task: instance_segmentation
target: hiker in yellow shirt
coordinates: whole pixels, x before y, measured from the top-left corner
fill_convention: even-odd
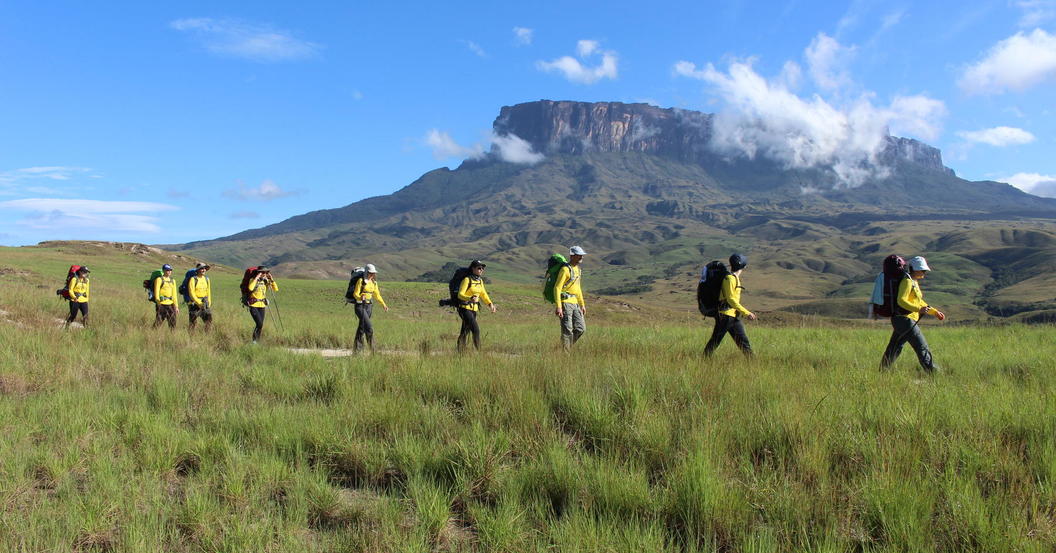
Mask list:
[[[712,355],[714,351],[720,344],[727,333],[731,336],[735,343],[747,357],[751,357],[753,352],[741,318],[743,316],[753,321],[757,317],[740,303],[742,289],[740,277],[748,262],[746,256],[739,254],[732,254],[729,259],[729,267],[730,273],[724,278],[719,296],[719,309],[712,335],[705,348],[704,353],[706,357]]]
[[[388,308],[383,298],[376,280],[377,270],[373,264],[367,264],[364,268],[364,276],[357,281],[353,290],[353,299],[355,312],[359,322],[354,340],[353,351],[358,352],[364,345],[364,340],[369,347],[372,354],[374,353],[373,328],[371,319],[373,302],[377,300],[387,312]]]
[[[171,329],[175,329],[177,316],[179,312],[177,297],[178,286],[172,276],[173,269],[171,265],[166,264],[162,266],[163,275],[154,279],[153,288],[153,299],[156,306],[156,318],[151,328],[157,328],[163,321],[167,321]]]
[[[264,324],[267,304],[266,292],[268,288],[277,292],[278,287],[268,268],[264,266],[259,266],[255,270],[247,287],[249,293],[246,299],[246,304],[255,323],[252,339],[253,343],[257,343],[261,336]]]
[[[210,280],[206,273],[211,267],[207,264],[199,262],[195,265],[196,274],[188,280],[187,287],[188,308],[189,316],[189,330],[193,332],[196,326],[197,319],[201,318],[206,332],[210,331],[212,320],[211,285]]]
[[[569,251],[570,255],[568,265],[559,270],[554,289],[554,298],[557,300],[555,314],[561,322],[562,345],[565,351],[570,351],[572,347],[582,336],[586,331],[585,320],[586,309],[581,286],[581,270],[580,265],[586,253],[584,249],[579,246],[572,246]]]
[[[918,323],[921,314],[931,315],[942,321],[947,317],[944,313],[925,303],[919,283],[930,269],[924,257],[916,256],[909,260],[910,271],[908,276],[902,279],[899,285],[897,299],[898,312],[891,316],[893,331],[881,362],[881,370],[889,368],[899,356],[906,342],[910,343],[916,353],[921,367],[928,373],[933,373],[939,369],[934,363],[930,349]]]
[[[487,265],[479,260],[472,260],[469,266],[470,275],[462,279],[458,291],[458,298],[459,302],[457,311],[462,322],[459,336],[456,345],[456,350],[460,353],[464,352],[468,336],[472,334],[474,349],[480,351],[480,330],[476,318],[481,303],[488,305],[492,313],[496,313],[496,307],[486,291],[482,275]]]
[[[68,328],[70,324],[74,321],[79,312],[82,317],[82,326],[87,327],[88,323],[90,284],[88,275],[90,272],[87,267],[81,266],[69,279],[67,283],[68,296],[69,300],[69,314],[65,322],[64,328]]]

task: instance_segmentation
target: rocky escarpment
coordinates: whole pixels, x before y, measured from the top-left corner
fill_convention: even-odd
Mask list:
[[[547,154],[580,154],[594,152],[641,152],[691,162],[703,163],[715,160],[715,154],[709,147],[713,132],[713,114],[673,108],[664,109],[646,104],[628,104],[617,102],[583,102],[542,100],[503,107],[493,125],[495,133],[501,135],[513,134],[527,141],[535,151]],[[951,175],[952,171],[943,165],[940,150],[913,139],[887,136],[884,148],[877,157],[880,163],[890,166],[906,164]]]

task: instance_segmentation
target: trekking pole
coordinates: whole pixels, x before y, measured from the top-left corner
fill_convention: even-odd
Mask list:
[[[285,331],[280,312],[278,308],[277,302],[273,291],[273,296],[271,301],[274,305],[276,316],[282,333],[285,334]]]

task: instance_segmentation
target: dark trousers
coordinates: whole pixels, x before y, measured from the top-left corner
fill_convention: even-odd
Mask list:
[[[753,353],[751,347],[743,322],[737,317],[720,314],[717,315],[715,324],[712,335],[705,348],[704,352],[705,356],[710,356],[720,344],[727,333],[731,336],[735,343],[745,355],[750,357]]]
[[[365,345],[364,342],[370,347],[372,354],[374,350],[373,341],[373,330],[371,318],[372,316],[372,304],[368,303],[356,303],[354,307],[356,315],[358,319],[358,324],[353,347],[354,351],[358,351]]]
[[[66,320],[66,326],[67,326],[74,321],[78,313],[80,313],[82,317],[82,324],[87,327],[89,308],[87,302],[83,303],[73,301],[69,301],[69,315]]]
[[[249,307],[250,314],[256,324],[253,332],[252,339],[255,343],[260,338],[263,330],[265,317],[265,307]]]
[[[152,328],[158,327],[163,321],[167,321],[171,330],[176,327],[176,305],[156,305],[156,317],[154,322]]]
[[[479,325],[476,319],[477,312],[472,310],[466,309],[460,307],[457,311],[462,322],[456,348],[458,352],[464,352],[466,345],[468,336],[472,334],[474,348],[479,351],[480,347],[480,330]]]
[[[928,372],[934,371],[935,367],[930,349],[917,321],[904,316],[892,316],[891,321],[893,331],[881,362],[881,369],[886,369],[895,362],[901,353],[905,343],[909,342],[916,353],[921,367]]]
[[[203,321],[206,331],[210,330],[212,321],[212,317],[211,310],[205,306],[199,306],[193,303],[188,304],[189,324],[189,328],[193,331],[199,318]]]

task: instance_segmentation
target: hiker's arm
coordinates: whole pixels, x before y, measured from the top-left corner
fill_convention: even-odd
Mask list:
[[[471,300],[472,296],[469,292],[470,281],[470,277],[464,277],[459,286],[457,295],[458,299],[465,302]]]
[[[723,281],[720,297],[725,299],[730,308],[732,308],[737,312],[750,318],[754,316],[751,312],[744,307],[738,300],[736,292],[737,280],[735,276],[729,275]]]
[[[277,283],[274,278],[269,278],[270,287],[272,290],[277,292],[279,289]]]
[[[900,283],[898,291],[898,303],[900,307],[912,313],[919,312],[927,305],[920,296],[913,297],[912,291],[914,288],[914,282],[910,278],[905,278]]]
[[[212,303],[211,298],[211,283],[208,278],[206,278],[206,282],[207,288],[206,298],[207,306],[211,306]]]
[[[481,287],[480,300],[492,308],[492,311],[494,311],[493,303],[491,299],[483,285]]]
[[[920,313],[926,315],[931,315],[935,317],[941,321],[945,319],[946,315],[941,311],[937,309],[927,305],[926,305],[920,309]]]
[[[160,292],[162,279],[163,278],[159,277],[154,280],[153,289],[153,298],[155,303],[160,305]]]
[[[364,278],[359,278],[356,282],[353,292],[353,297],[354,301],[361,302],[363,301],[363,286]]]
[[[388,310],[387,304],[385,302],[380,291],[380,287],[376,282],[375,284],[374,297],[381,305],[385,310]]]
[[[559,270],[558,275],[555,281],[553,293],[554,295],[556,307],[555,314],[559,317],[563,317],[563,300],[561,296],[561,293],[566,283],[570,277],[570,270],[566,265]]]

